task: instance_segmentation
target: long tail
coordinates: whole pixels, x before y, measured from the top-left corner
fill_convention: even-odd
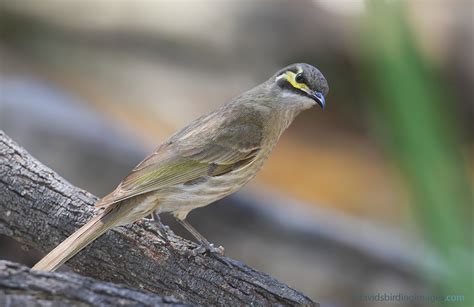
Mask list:
[[[61,243],[37,263],[32,269],[38,271],[54,271],[60,266],[108,230],[116,225],[118,221],[117,214],[112,210],[105,210],[105,211],[96,216]]]

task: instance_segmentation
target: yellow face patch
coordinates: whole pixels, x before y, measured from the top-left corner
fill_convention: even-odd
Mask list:
[[[287,80],[294,88],[302,90],[306,90],[310,88],[304,83],[300,83],[296,81],[296,75],[304,71],[300,68],[298,68],[298,73],[295,73],[291,71],[287,71],[286,73],[281,75],[279,78],[283,78]]]

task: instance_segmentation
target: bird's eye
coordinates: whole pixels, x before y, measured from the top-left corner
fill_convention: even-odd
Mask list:
[[[295,81],[299,83],[303,83],[304,81],[304,77],[302,73],[298,73],[295,77]]]

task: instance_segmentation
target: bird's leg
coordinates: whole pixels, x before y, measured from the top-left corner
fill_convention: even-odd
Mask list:
[[[151,213],[153,222],[158,226],[160,233],[161,236],[165,242],[165,243],[170,244],[170,242],[168,238],[167,232],[169,229],[170,228],[162,223],[159,214],[158,215],[157,211],[154,211]]]
[[[214,247],[214,245],[212,244],[202,235],[190,224],[185,220],[176,217],[176,220],[189,232],[199,241],[201,245],[195,252],[198,253],[202,253],[207,251],[211,253],[216,253],[220,255],[224,255],[224,249],[222,246],[218,247]]]

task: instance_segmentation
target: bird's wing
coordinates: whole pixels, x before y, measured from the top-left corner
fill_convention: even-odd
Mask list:
[[[250,164],[259,152],[262,140],[262,133],[254,124],[237,121],[225,128],[220,125],[213,131],[206,131],[213,136],[199,134],[200,129],[194,129],[195,135],[189,133],[184,136],[177,135],[168,142],[162,145],[135,168],[120,184],[117,189],[100,200],[95,206],[102,207],[145,193],[180,184],[191,183],[198,179],[222,175]]]

